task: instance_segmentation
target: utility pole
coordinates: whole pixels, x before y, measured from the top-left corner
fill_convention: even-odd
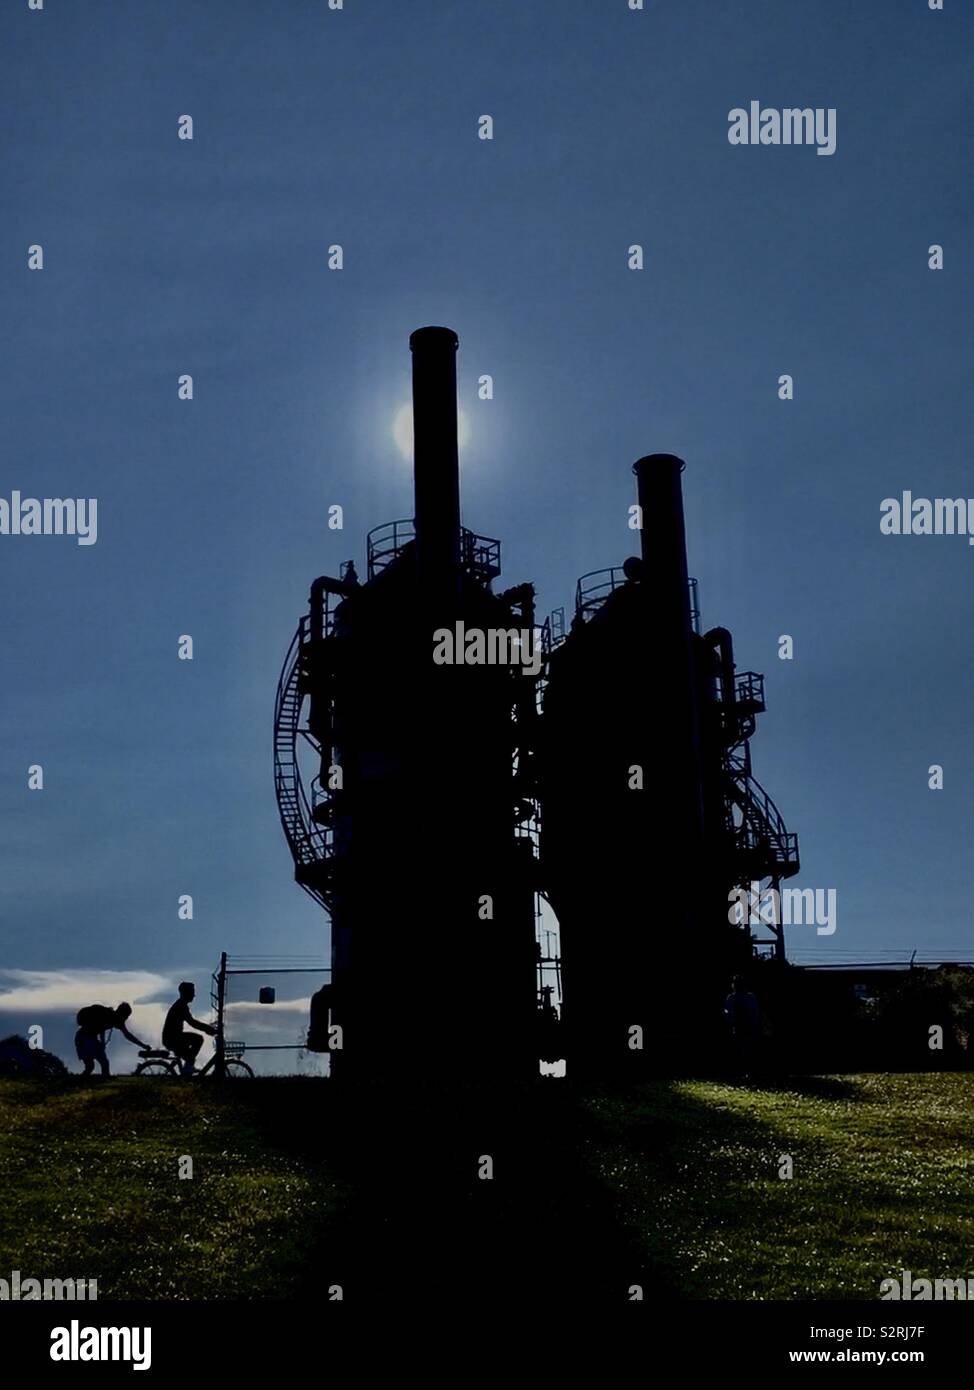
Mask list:
[[[217,979],[217,1029],[215,1046],[216,1053],[215,1076],[221,1079],[226,1078],[224,1030],[224,1015],[227,969],[227,954],[224,950],[221,954],[219,971]]]

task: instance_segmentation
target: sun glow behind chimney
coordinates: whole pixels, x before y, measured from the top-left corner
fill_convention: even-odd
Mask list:
[[[413,409],[411,401],[402,404],[394,415],[391,430],[394,442],[404,461],[412,465],[414,458],[414,444]],[[461,451],[469,444],[471,437],[471,429],[469,417],[464,410],[458,408],[458,446]]]

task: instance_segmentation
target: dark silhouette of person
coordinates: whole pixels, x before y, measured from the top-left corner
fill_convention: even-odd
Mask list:
[[[746,1076],[752,1070],[760,1033],[760,1009],[756,997],[748,989],[744,977],[738,976],[733,980],[732,992],[728,995],[724,1005],[724,1014],[729,1026],[738,1069]]]
[[[195,997],[195,985],[190,982],[182,982],[179,986],[179,998],[172,1004],[166,1016],[162,1036],[163,1046],[180,1058],[182,1075],[189,1076],[195,1072],[195,1060],[203,1044],[203,1038],[196,1033],[186,1031],[186,1024],[214,1037],[216,1029],[208,1024],[195,1019],[190,1012],[190,1005]]]
[[[110,1075],[110,1068],[106,1050],[106,1032],[118,1029],[126,1039],[141,1049],[146,1049],[147,1045],[129,1031],[126,1024],[132,1013],[131,1005],[123,1001],[115,1009],[99,1004],[83,1007],[77,1014],[78,1029],[75,1038],[76,1053],[83,1064],[85,1076],[92,1076],[95,1062],[99,1063],[102,1077]]]

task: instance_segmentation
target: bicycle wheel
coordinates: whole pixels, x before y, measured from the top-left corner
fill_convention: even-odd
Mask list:
[[[243,1061],[236,1059],[226,1061],[226,1074],[228,1078],[235,1078],[239,1079],[245,1077],[254,1079],[254,1073],[251,1067]]]
[[[175,1073],[170,1063],[160,1059],[143,1061],[135,1070],[134,1075],[139,1076],[166,1076],[173,1077]]]

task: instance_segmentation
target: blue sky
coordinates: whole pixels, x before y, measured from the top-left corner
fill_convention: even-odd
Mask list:
[[[699,577],[704,623],[733,629],[739,666],[765,672],[769,707],[753,745],[755,771],[802,839],[802,884],[838,890],[838,931],[828,940],[796,927],[790,945],[796,959],[872,959],[891,952],[972,958],[971,552],[962,537],[881,537],[878,506],[886,496],[971,497],[970,10],[929,11],[924,0],[659,2],[633,13],[622,0],[442,0],[250,3],[179,0],[48,2],[41,13],[9,0],[0,14],[4,115],[0,273],[7,337],[0,389],[7,434],[1,495],[98,497],[99,541],[0,536],[5,652],[0,760],[0,967],[63,981],[62,1008],[45,992],[43,1015],[63,1051],[84,971],[121,971],[157,1003],[184,976],[204,990],[220,952],[326,955],[327,921],[295,885],[273,798],[270,719],[279,666],[312,578],[362,556],[367,529],[412,511],[409,469],[392,442],[391,422],[409,392],[409,331],[442,322],[460,333],[460,400],[471,426],[461,472],[465,524],[503,540],[504,583],[535,582],[542,613],[572,600],[576,576],[631,554],[632,460],[654,450],[684,456],[691,573]],[[727,112],[755,98],[766,106],[835,107],[837,150],[729,146]],[[0,995],[0,1034],[36,1021],[41,1001]],[[44,271],[27,271],[27,246],[44,245]],[[43,764],[45,790],[28,792],[26,768]],[[194,662],[175,659],[181,633],[194,636]],[[945,246],[945,270],[927,269],[929,244]],[[194,375],[194,401],[177,400],[179,374]],[[794,636],[795,660],[777,660],[779,634]],[[626,268],[630,244],[645,246],[645,270]],[[344,506],[345,531],[327,530],[330,504]],[[194,921],[176,919],[181,893],[194,895]],[[927,789],[929,764],[945,766],[944,790]],[[795,400],[778,400],[780,374],[794,375]],[[326,269],[330,244],[344,246],[344,270]],[[176,139],[180,115],[193,115],[194,141]],[[494,400],[477,400],[480,374],[494,376]],[[481,114],[494,117],[494,141],[477,140]]]

